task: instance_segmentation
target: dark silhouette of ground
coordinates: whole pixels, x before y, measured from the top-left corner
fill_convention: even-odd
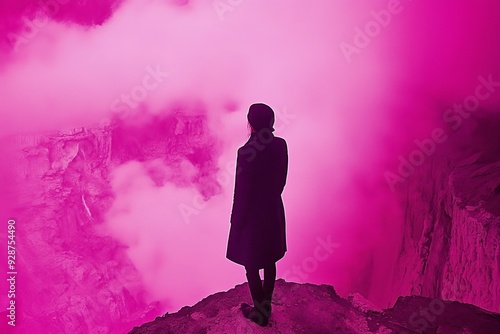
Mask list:
[[[252,302],[247,283],[241,284],[232,289],[209,296],[191,307],[184,307],[179,312],[165,315],[132,330],[129,334],[205,333],[280,333],[284,334],[297,333],[317,334],[337,333],[342,334],[369,333],[388,334],[392,333],[405,334],[424,333],[455,334],[489,334],[496,333],[500,327],[500,314],[488,312],[472,305],[455,302],[445,302],[422,297],[400,297],[393,308],[381,311],[358,295],[345,299],[338,296],[333,287],[328,285],[299,284],[277,279],[273,301],[273,310],[268,327],[263,328],[243,317],[239,309],[241,301]]]

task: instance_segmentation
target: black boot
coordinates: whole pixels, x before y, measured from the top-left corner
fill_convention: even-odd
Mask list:
[[[265,295],[262,303],[263,313],[263,314],[269,318],[271,316],[272,308],[272,295]]]
[[[276,276],[276,270],[275,263],[272,264],[264,268],[264,273],[263,296],[263,306],[267,316],[270,317],[272,310],[272,299],[274,288]]]
[[[244,316],[249,319],[261,326],[267,326],[269,318],[270,313],[266,309],[264,299],[264,294],[261,280],[258,269],[251,270],[247,269],[247,274],[246,274],[249,285],[250,292],[254,303],[253,307],[245,303],[241,303],[241,309]]]
[[[263,327],[267,326],[269,321],[269,317],[265,316],[257,307],[253,307],[248,304],[244,303],[242,303],[240,308],[245,318],[249,319],[253,322]],[[259,302],[255,301],[253,302],[259,304],[257,303]]]

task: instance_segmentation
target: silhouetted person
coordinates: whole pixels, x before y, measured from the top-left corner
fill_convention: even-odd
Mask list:
[[[286,140],[273,135],[275,118],[273,110],[265,104],[258,103],[250,106],[248,114],[248,121],[251,128],[251,134],[249,139],[243,146],[238,149],[235,182],[235,187],[231,217],[231,224],[226,257],[230,260],[244,266],[254,307],[244,303],[240,304],[243,315],[262,326],[266,326],[271,313],[271,302],[276,276],[276,262],[283,257],[286,251],[285,214],[281,195],[286,182],[288,166],[288,157]],[[260,269],[264,269],[264,282],[263,286],[259,272]]]

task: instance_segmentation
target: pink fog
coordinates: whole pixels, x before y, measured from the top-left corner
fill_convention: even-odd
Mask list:
[[[233,311],[251,328],[252,314],[264,315],[265,325],[279,327],[281,284],[276,285],[271,311],[258,308],[254,274],[264,268],[264,296],[275,278],[289,282],[332,285],[340,297],[352,301],[355,295],[383,310],[393,307],[400,296],[415,296],[471,304],[495,314],[500,311],[500,153],[498,147],[500,118],[500,2],[493,0],[447,2],[399,0],[354,1],[336,0],[87,0],[0,0],[0,173],[0,241],[1,245],[0,318],[2,333],[125,333],[159,316],[191,306],[206,297],[248,281],[247,294],[255,307]],[[238,226],[255,222],[255,226],[279,226],[275,236],[263,227],[253,246],[249,246],[252,233]],[[410,316],[408,332],[427,329],[414,323]],[[266,260],[257,261],[252,247],[258,247]],[[254,155],[245,161],[241,156],[250,146]],[[263,189],[251,201],[248,189]],[[428,328],[438,325],[427,318]]]

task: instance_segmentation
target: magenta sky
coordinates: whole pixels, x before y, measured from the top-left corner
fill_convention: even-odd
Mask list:
[[[254,0],[250,1],[170,0],[88,1],[85,7],[72,0],[41,0],[50,5],[44,10],[38,1],[0,1],[0,126],[1,136],[103,124],[117,115],[146,134],[158,131],[149,120],[181,110],[206,117],[208,123],[207,150],[196,157],[170,165],[162,160],[126,162],[110,171],[115,199],[98,230],[129,246],[127,253],[142,276],[140,282],[153,300],[161,301],[162,311],[174,311],[217,291],[225,290],[245,280],[243,269],[225,259],[236,152],[248,136],[245,119],[248,106],[254,102],[267,102],[277,112],[276,135],[288,139],[290,160],[288,183],[284,191],[289,251],[278,265],[278,276],[294,281],[332,284],[343,295],[357,290],[385,308],[391,302],[389,273],[396,260],[402,215],[397,198],[387,181],[387,171],[397,173],[400,155],[407,158],[416,147],[415,141],[430,138],[433,129],[441,125],[445,111],[472,94],[482,79],[500,81],[499,2],[494,0],[467,2],[403,1],[344,1]],[[481,101],[481,110],[498,109],[500,98],[498,92]],[[170,175],[162,187],[155,183],[154,172]],[[331,252],[316,250],[331,239]]]

